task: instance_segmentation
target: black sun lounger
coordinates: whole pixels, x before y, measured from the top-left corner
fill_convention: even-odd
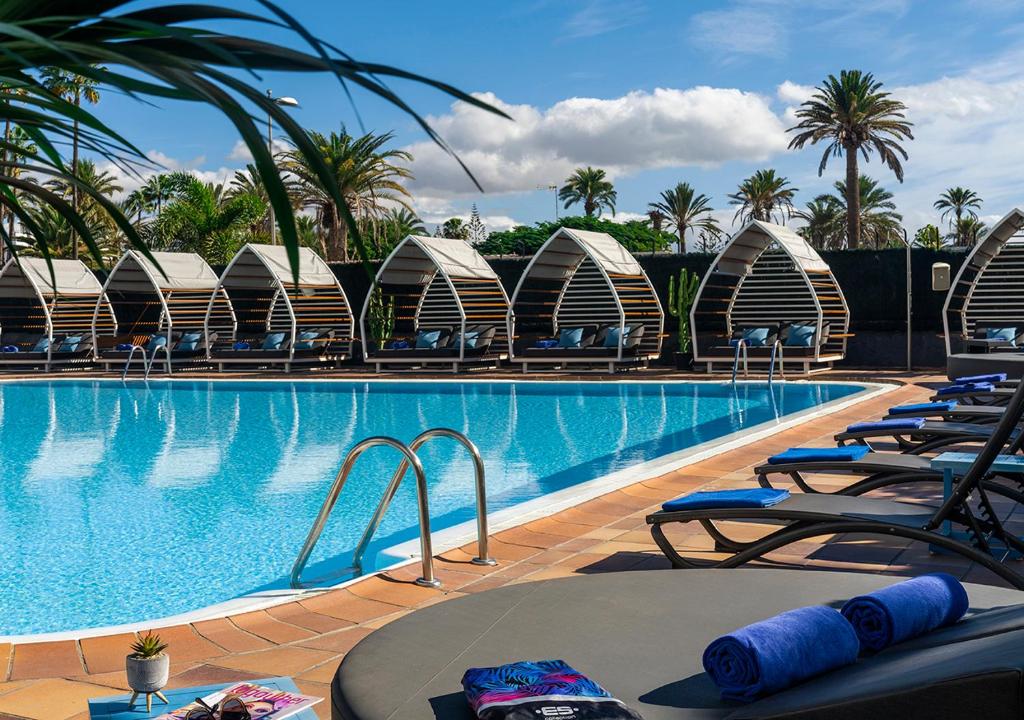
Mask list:
[[[859,430],[848,430],[838,433],[834,437],[838,445],[857,444],[864,445],[874,450],[873,442],[888,441],[896,443],[900,450],[909,454],[922,454],[964,443],[984,442],[990,437],[994,429],[994,425],[945,421],[926,421],[918,428],[879,428]]]
[[[912,413],[893,414],[891,411],[885,415],[884,419],[904,418],[912,415],[927,418],[938,418],[945,421],[962,422],[977,424],[995,424],[1002,416],[1005,408],[998,406],[963,404],[957,403],[949,409],[938,408],[927,410],[917,410]]]
[[[730,557],[712,564],[721,567],[735,567],[802,540],[848,532],[894,536],[931,544],[962,556],[990,570],[1019,589],[1024,589],[1024,578],[993,557],[993,548],[997,546],[1018,552],[1024,551],[1024,542],[1004,528],[988,497],[992,481],[986,482],[993,461],[1007,445],[1024,413],[1024,383],[1011,399],[1006,412],[966,473],[956,481],[948,498],[938,507],[860,496],[849,488],[857,488],[857,492],[893,484],[893,477],[907,476],[904,482],[925,475],[925,470],[910,467],[909,463],[928,461],[918,456],[882,453],[871,453],[861,460],[850,462],[849,467],[861,464],[867,477],[852,485],[841,494],[795,493],[773,506],[765,508],[718,508],[655,512],[647,517],[655,541],[675,567],[706,566],[706,562],[683,558],[665,535],[663,526],[668,523],[698,522],[722,550],[732,553]],[[758,540],[745,542],[729,538],[716,523],[734,521],[783,526]],[[972,546],[937,531],[947,520],[965,528],[972,539]],[[842,463],[805,463],[828,473],[843,472]],[[794,481],[808,468],[794,464],[769,467],[795,474]],[[875,481],[866,463],[873,463],[880,478]],[[905,463],[910,470],[901,470]]]
[[[954,400],[960,403],[987,406],[998,406],[1006,404],[1015,391],[1015,387],[995,387],[990,390],[973,390],[960,393],[935,394],[929,399],[936,402]]]

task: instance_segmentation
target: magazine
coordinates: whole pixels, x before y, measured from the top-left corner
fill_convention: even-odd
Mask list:
[[[282,690],[278,690],[249,683],[241,682],[201,698],[208,706],[212,707],[226,696],[232,694],[239,696],[246,706],[253,720],[283,720],[320,702],[322,698],[302,695]],[[184,720],[189,711],[201,707],[200,703],[194,702],[181,708],[159,716],[156,720]]]

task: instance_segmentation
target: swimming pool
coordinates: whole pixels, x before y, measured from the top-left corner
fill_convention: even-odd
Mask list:
[[[689,447],[861,392],[864,385],[821,383],[746,384],[617,382],[548,382],[153,381],[148,384],[77,380],[0,382],[0,637],[138,622],[189,611],[255,591],[287,587],[289,571],[345,452],[356,442],[370,435],[390,435],[407,442],[425,428],[443,426],[466,432],[481,449],[487,473],[489,510],[496,512]],[[361,458],[310,561],[309,576],[344,566],[398,460],[391,449],[373,449]],[[474,518],[472,462],[462,447],[448,440],[435,440],[420,451],[428,477],[434,530]],[[366,557],[417,537],[414,486],[404,484]],[[376,565],[395,559],[387,554]]]

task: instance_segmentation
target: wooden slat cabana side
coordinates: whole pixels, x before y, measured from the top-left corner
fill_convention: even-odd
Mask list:
[[[1003,350],[1016,351],[1019,346],[1024,345],[1024,210],[1014,209],[991,228],[989,232],[977,243],[964,262],[949,290],[944,305],[944,329],[947,357],[964,351],[973,353]],[[1014,328],[1014,342],[989,337],[988,328],[995,330],[1002,328]]]
[[[632,366],[645,366],[660,355],[664,328],[664,315],[657,295],[642,267],[624,247],[608,234],[560,227],[532,257],[515,290],[508,316],[508,333],[513,339],[510,361],[520,363],[525,374],[532,367],[561,369],[570,366],[590,366],[611,371]],[[561,330],[584,328],[582,347],[537,347],[537,340],[559,337]],[[610,330],[616,330],[611,341],[605,342]]]
[[[153,260],[134,250],[129,250],[118,260],[103,286],[117,318],[114,326],[105,330],[96,327],[96,355],[98,360],[108,368],[125,365],[131,357],[131,362],[143,364],[148,354],[124,349],[130,346],[146,347],[154,338],[165,338],[169,353],[159,353],[161,362],[201,364],[207,361],[209,341],[216,338],[216,333],[232,333],[235,321],[231,302],[225,291],[218,287],[218,277],[202,257],[193,253],[167,252],[151,252]],[[214,321],[206,325],[207,312],[212,307]]]
[[[765,345],[746,347],[746,353],[751,365],[768,365],[775,350],[783,372],[798,366],[806,374],[823,371],[845,356],[850,318],[846,300],[828,265],[805,240],[788,228],[767,222],[751,221],[729,240],[703,278],[690,313],[695,365],[710,371],[732,369],[737,352],[730,342],[740,338],[744,330],[769,327],[768,341]],[[786,341],[795,326],[814,326],[811,346],[793,346]]]
[[[101,328],[114,326],[114,315],[100,283],[91,269],[78,260],[52,259],[52,270],[44,258],[22,257],[8,261],[0,272],[0,366],[23,368],[34,367],[49,371],[53,366],[69,367],[90,365],[93,359],[94,335],[94,309],[99,308],[96,325]]]
[[[288,372],[294,364],[311,365],[340,362],[350,356],[353,342],[354,319],[348,299],[332,270],[322,258],[309,248],[298,248],[299,271],[296,283],[285,246],[250,244],[241,248],[222,273],[216,288],[230,296],[236,322],[231,332],[218,334],[216,342],[211,343],[211,360],[221,371],[227,366],[277,366]],[[206,318],[207,331],[213,333],[217,322],[215,305],[211,301]]]
[[[496,273],[479,253],[464,240],[410,235],[397,246],[382,264],[369,291],[360,316],[360,325],[365,362],[372,364],[379,373],[384,366],[417,367],[442,366],[457,372],[462,368],[495,366],[508,357],[509,344],[506,321],[509,310],[508,297]],[[420,333],[439,331],[435,348],[415,348]],[[393,323],[382,323],[375,315],[374,306],[393,314]]]

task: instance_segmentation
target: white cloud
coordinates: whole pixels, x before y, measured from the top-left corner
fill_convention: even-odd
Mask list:
[[[137,174],[128,172],[121,167],[108,161],[99,163],[98,170],[109,173],[124,190],[114,198],[119,199],[137,189],[154,176],[160,173],[181,171],[190,173],[204,182],[219,183],[229,182],[237,168],[223,167],[213,170],[199,169],[207,161],[204,155],[185,160],[180,160],[155,149],[147,152],[146,156],[152,161],[153,167],[140,169]]]
[[[525,192],[562,181],[576,167],[587,164],[603,167],[613,177],[661,167],[695,166],[710,167],[732,160],[763,161],[786,148],[784,126],[763,96],[734,89],[701,86],[688,89],[657,89],[652,92],[635,91],[613,99],[569,98],[544,109],[528,105],[510,105],[488,92],[476,96],[502,109],[513,118],[512,122],[460,102],[453,103],[450,114],[428,119],[435,129],[448,140],[488,193]],[[442,198],[478,192],[454,161],[431,142],[420,142],[406,148],[413,154],[414,191]]]
[[[249,148],[243,140],[239,139],[235,144],[226,159],[230,161],[234,161],[246,164],[253,162],[253,157]],[[272,149],[275,154],[292,150],[292,146],[283,139],[274,138],[272,144]]]
[[[771,7],[760,7],[740,6],[731,9],[707,11],[693,16],[688,29],[688,37],[698,46],[725,55],[751,55],[777,57],[784,55],[788,44],[788,32],[776,9]]]
[[[581,38],[598,36],[639,23],[646,15],[646,6],[639,1],[613,0],[591,0],[581,9],[571,15],[565,24],[564,31],[569,38]]]

